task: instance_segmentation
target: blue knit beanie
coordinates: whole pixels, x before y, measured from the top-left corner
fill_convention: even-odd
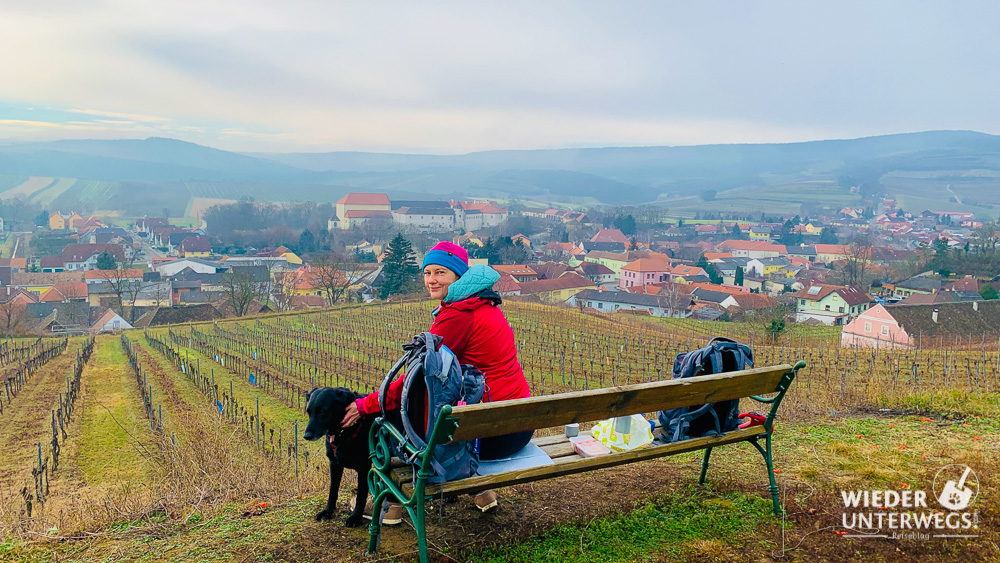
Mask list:
[[[442,241],[437,244],[426,254],[421,268],[422,270],[429,265],[434,264],[443,266],[454,272],[460,277],[466,273],[469,269],[468,260],[468,252],[460,246],[447,241]]]

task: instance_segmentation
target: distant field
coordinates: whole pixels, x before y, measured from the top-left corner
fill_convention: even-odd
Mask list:
[[[50,177],[34,176],[27,179],[20,184],[6,190],[0,194],[0,199],[5,199],[20,196],[30,199],[34,194],[46,188],[52,184],[55,178]]]
[[[32,201],[44,207],[50,204],[67,190],[77,183],[77,180],[73,178],[59,178],[45,188],[35,193],[30,197]]]
[[[79,179],[75,181],[72,185],[65,189],[50,201],[49,205],[54,208],[63,210],[78,209],[98,209],[107,207],[113,204],[118,191],[119,183],[115,182]]]
[[[13,247],[17,237],[8,232],[5,232],[0,234],[0,258],[7,258],[11,257],[11,252],[13,251]]]
[[[970,176],[950,176],[922,177],[895,175],[882,177],[882,181],[888,194],[897,198],[897,206],[909,211],[919,212],[925,209],[956,211],[967,211],[979,214],[988,213],[992,215],[996,213],[995,208],[1000,205],[1000,178],[993,176],[991,171],[984,171],[984,175]],[[955,197],[962,202],[950,200]]]
[[[186,186],[194,198],[237,200],[244,196],[249,196],[258,201],[274,201],[287,202],[298,201],[335,202],[349,191],[346,188],[314,184],[281,184],[257,183],[202,182],[185,182]],[[366,191],[360,187],[357,191]]]
[[[9,189],[19,186],[28,180],[28,176],[20,175],[0,174],[0,198],[4,198],[3,192]]]
[[[794,215],[802,213],[801,205],[806,204],[836,208],[861,205],[861,196],[853,193],[831,181],[790,184],[719,192],[713,201],[702,201],[699,193],[693,193],[687,198],[661,202],[670,209],[671,214],[692,215],[694,211],[728,212],[747,213],[754,215],[762,213]]]
[[[215,205],[220,205],[234,203],[238,200],[231,199],[194,197],[191,201],[186,212],[186,215],[192,217],[202,217],[209,208]]]

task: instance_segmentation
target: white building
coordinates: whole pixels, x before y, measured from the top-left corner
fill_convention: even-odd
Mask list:
[[[456,212],[450,208],[429,208],[404,206],[392,211],[393,222],[409,229],[424,232],[434,232],[451,231],[456,229]]]
[[[186,268],[189,268],[196,273],[213,274],[226,269],[225,267],[216,262],[194,258],[185,258],[167,262],[161,263],[155,266],[154,270],[160,273],[161,277],[167,278],[175,275]]]

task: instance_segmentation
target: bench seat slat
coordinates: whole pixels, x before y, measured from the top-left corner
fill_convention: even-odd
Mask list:
[[[462,441],[578,422],[586,422],[637,413],[656,411],[765,394],[777,391],[783,375],[794,368],[789,365],[778,365],[734,372],[585,391],[581,391],[492,403],[485,403],[455,407],[451,415],[458,420],[458,427],[452,437],[453,441]]]
[[[491,475],[473,477],[440,484],[428,484],[424,493],[429,496],[474,493],[489,489],[507,486],[620,465],[638,461],[663,457],[746,440],[756,436],[764,436],[764,430],[759,426],[733,431],[722,437],[712,436],[692,439],[670,444],[648,446],[640,449],[597,457],[585,458],[576,454],[559,456],[553,460],[555,464]],[[413,472],[393,471],[393,476],[398,477],[403,493],[412,496],[413,490],[410,480]]]

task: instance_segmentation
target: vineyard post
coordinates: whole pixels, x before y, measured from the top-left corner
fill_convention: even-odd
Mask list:
[[[298,444],[298,424],[297,419],[294,424],[294,442],[295,464],[295,470],[296,478],[298,478],[299,474]]]
[[[43,498],[42,485],[43,466],[42,457],[42,447],[40,441],[37,445],[38,449],[38,461],[39,473],[37,489],[36,489],[39,502],[44,502]]]
[[[255,437],[255,440],[259,445],[260,439],[258,430],[260,426],[259,400],[259,396],[255,397],[256,401]]]

